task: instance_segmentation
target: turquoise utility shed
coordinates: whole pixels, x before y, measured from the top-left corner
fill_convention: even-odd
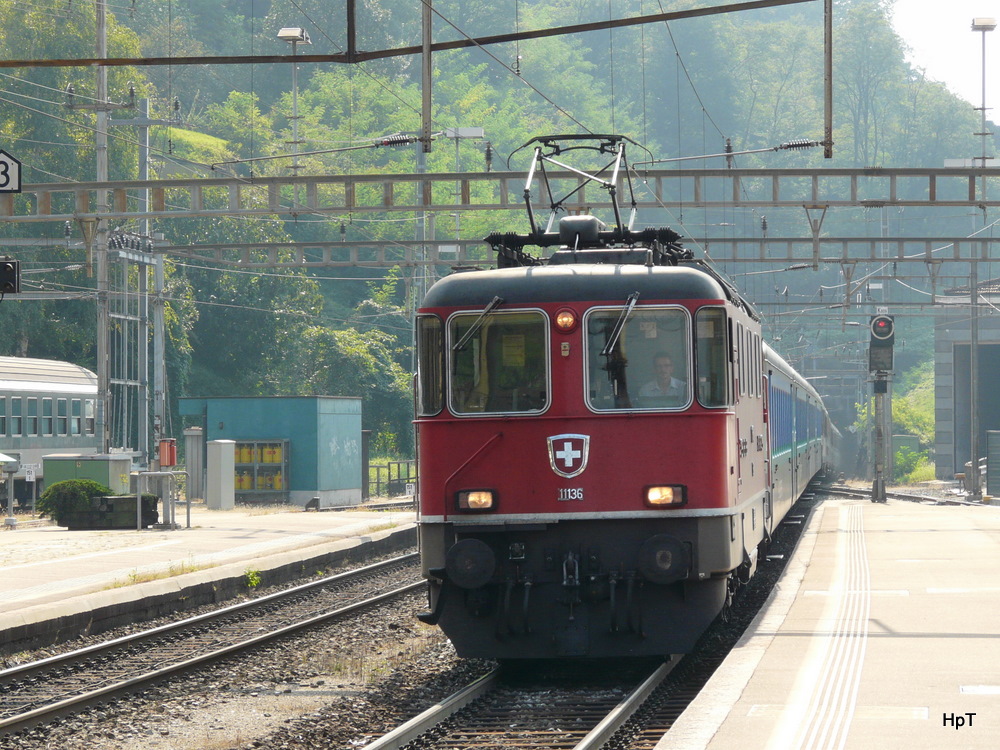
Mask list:
[[[183,397],[179,399],[180,415],[199,419],[207,442],[217,440],[234,440],[236,445],[234,486],[237,500],[244,502],[288,502],[303,506],[314,505],[313,498],[319,498],[319,508],[360,504],[362,497],[362,398],[320,396],[290,397]]]

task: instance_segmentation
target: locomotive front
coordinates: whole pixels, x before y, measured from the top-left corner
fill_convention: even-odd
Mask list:
[[[430,609],[420,619],[441,625],[461,656],[506,658],[589,657],[660,655],[687,651],[727,601],[731,575],[756,551],[743,534],[754,504],[765,498],[765,426],[747,412],[740,428],[729,334],[735,325],[753,342],[752,321],[717,279],[695,267],[581,263],[556,264],[454,274],[438,282],[429,292],[417,320],[417,424],[419,447],[419,535],[424,574],[429,582]],[[761,376],[747,360],[743,393],[759,389],[748,382]],[[764,522],[762,507],[752,510],[756,529]]]

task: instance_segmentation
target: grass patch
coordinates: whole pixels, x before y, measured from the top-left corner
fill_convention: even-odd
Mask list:
[[[165,570],[143,573],[133,570],[125,581],[117,580],[106,586],[105,590],[114,589],[174,577],[207,569],[218,566],[215,564],[207,564],[197,565],[186,561],[176,564],[172,564]]]
[[[398,527],[400,525],[397,523],[390,522],[376,525],[368,529],[366,533],[374,533],[385,530],[390,530]]]
[[[251,504],[241,504],[236,508],[250,516],[256,516],[267,515],[290,512],[301,508],[288,504]]]

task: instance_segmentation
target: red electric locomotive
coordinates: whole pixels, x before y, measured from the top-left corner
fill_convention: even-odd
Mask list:
[[[429,582],[430,610],[420,618],[440,625],[462,656],[506,659],[659,655],[686,652],[725,605],[740,581],[748,579],[772,530],[826,460],[831,428],[817,393],[762,342],[758,316],[729,284],[690,256],[670,229],[605,228],[595,216],[565,216],[554,231],[538,231],[533,216],[530,234],[491,234],[499,269],[452,274],[429,289],[417,320],[417,423],[419,446],[419,535],[424,574]],[[600,146],[617,174],[624,162],[624,138],[602,137]],[[536,165],[561,152],[547,137],[535,149]],[[544,261],[523,251],[528,245],[558,248]]]

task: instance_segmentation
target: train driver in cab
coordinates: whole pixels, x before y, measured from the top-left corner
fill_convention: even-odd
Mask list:
[[[647,407],[683,405],[687,399],[687,385],[685,381],[674,377],[674,358],[668,352],[657,352],[653,358],[654,379],[641,386],[639,393],[640,406]]]

